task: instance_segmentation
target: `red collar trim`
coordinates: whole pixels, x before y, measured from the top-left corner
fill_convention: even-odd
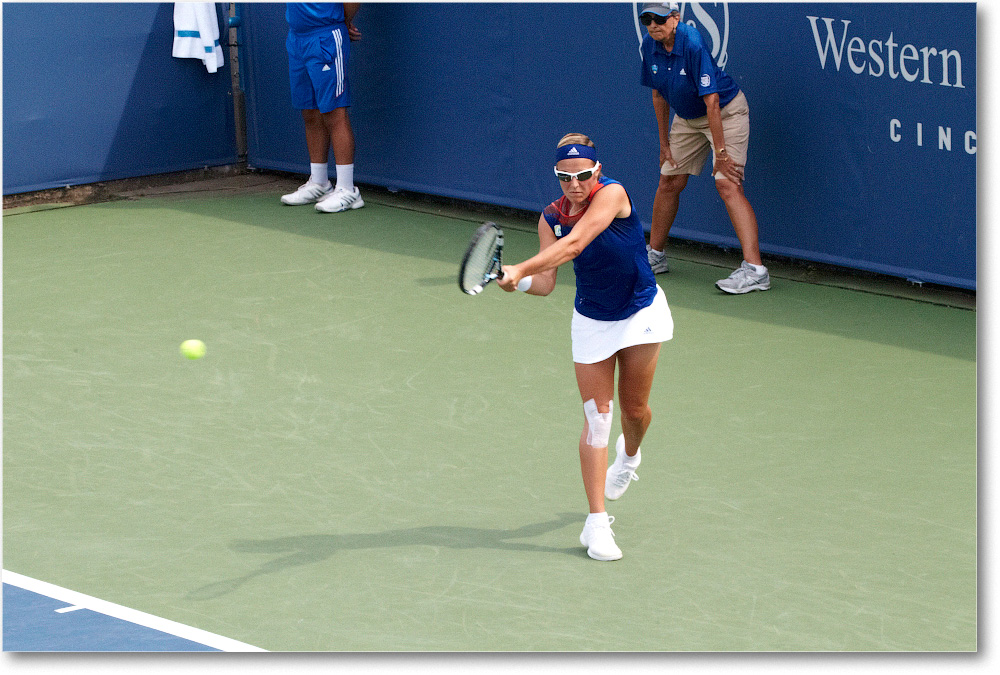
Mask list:
[[[572,207],[568,199],[564,196],[559,199],[556,205],[558,210],[560,223],[567,226],[573,226],[580,220],[589,208],[592,199],[596,192],[603,188],[604,184],[598,181],[590,193],[587,198],[587,202],[583,209],[577,213],[570,215],[567,210]]]

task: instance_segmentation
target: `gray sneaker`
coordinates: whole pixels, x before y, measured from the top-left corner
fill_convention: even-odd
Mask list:
[[[726,278],[716,282],[716,286],[724,292],[732,294],[743,294],[757,290],[768,290],[770,286],[770,279],[767,270],[759,276],[748,262],[743,261],[740,267]]]
[[[654,251],[647,243],[646,247],[647,251],[647,258],[653,272],[656,274],[669,272],[669,268],[665,252]]]

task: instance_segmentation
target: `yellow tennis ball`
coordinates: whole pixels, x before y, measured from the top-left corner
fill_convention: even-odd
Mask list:
[[[201,340],[193,339],[183,341],[180,347],[181,354],[187,358],[194,360],[202,358],[206,352],[206,346]]]

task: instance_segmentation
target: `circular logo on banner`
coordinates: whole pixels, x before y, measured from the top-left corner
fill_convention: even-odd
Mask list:
[[[710,3],[692,2],[684,2],[680,4],[680,20],[699,30],[703,36],[707,36],[710,45],[712,57],[720,68],[725,68],[728,61],[728,55],[727,50],[730,27],[728,2],[714,2]],[[638,39],[640,46],[645,34],[644,28],[639,21],[639,14],[643,3],[633,3],[634,22]]]

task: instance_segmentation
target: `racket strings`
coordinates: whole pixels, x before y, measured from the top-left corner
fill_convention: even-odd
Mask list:
[[[476,244],[470,252],[463,279],[463,285],[467,288],[472,288],[483,283],[489,276],[495,266],[497,247],[497,236],[495,230],[482,237]]]
[[[499,276],[501,272],[502,252],[504,242],[502,229],[493,222],[482,223],[473,236],[462,262],[459,272],[459,285],[464,292],[473,295],[480,293],[486,285]]]

